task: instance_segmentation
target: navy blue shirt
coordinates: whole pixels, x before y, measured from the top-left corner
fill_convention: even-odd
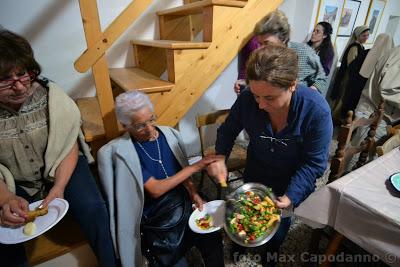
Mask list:
[[[296,208],[307,196],[315,190],[315,178],[322,176],[327,166],[329,151],[329,146],[332,139],[333,128],[330,109],[325,99],[316,91],[299,84],[292,96],[288,116],[288,125],[278,133],[274,133],[269,119],[268,112],[260,109],[252,94],[249,90],[244,90],[240,95],[232,107],[229,115],[224,123],[219,127],[217,135],[216,148],[217,153],[229,156],[235,139],[244,128],[249,136],[250,140],[247,152],[247,161],[244,176],[245,182],[259,182],[272,188],[275,194],[279,196],[286,194]]]
[[[160,163],[157,162],[150,159],[143,150],[134,139],[133,141],[135,148],[140,160],[142,172],[143,180],[143,185],[148,181],[151,176],[159,180],[167,178],[163,170]],[[158,139],[161,155],[161,159],[168,176],[173,176],[182,169],[180,165],[169,146],[166,139],[164,135],[160,130]],[[157,144],[156,140],[140,143],[146,151],[152,158],[157,160],[160,159],[158,151]],[[149,210],[154,200],[146,196],[145,202],[144,213]]]

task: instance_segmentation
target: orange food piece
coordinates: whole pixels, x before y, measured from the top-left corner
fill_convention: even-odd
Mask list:
[[[28,223],[28,222],[32,222],[37,218],[35,217],[46,215],[48,212],[48,207],[47,207],[40,209],[36,208],[35,210],[29,211],[27,213],[27,217],[25,222]]]

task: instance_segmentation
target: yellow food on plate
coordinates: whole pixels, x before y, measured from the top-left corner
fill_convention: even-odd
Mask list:
[[[209,214],[205,214],[205,216],[201,218],[195,220],[196,224],[199,228],[203,230],[207,230],[213,227],[213,223],[212,218]]]
[[[23,233],[26,235],[31,236],[35,234],[36,230],[36,224],[34,222],[30,222],[26,224],[23,229]]]
[[[35,210],[29,211],[28,210],[27,215],[26,222],[32,222],[37,218],[35,217],[46,215],[48,212],[48,207],[44,207],[46,208],[40,208],[42,209],[36,208]]]

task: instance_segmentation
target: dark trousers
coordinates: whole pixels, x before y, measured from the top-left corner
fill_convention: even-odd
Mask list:
[[[263,249],[266,251],[267,255],[260,255],[261,262],[263,266],[276,266],[277,262],[279,258],[279,253],[280,247],[284,241],[286,237],[290,227],[291,223],[291,217],[283,218],[282,217],[280,225],[277,231],[273,237],[264,245],[263,244]],[[239,260],[241,255],[246,255],[246,249],[252,254],[256,253],[252,253],[252,249],[243,247],[234,243],[231,253],[233,256],[233,260],[234,262]]]
[[[83,156],[79,156],[79,160],[70,180],[65,189],[64,193],[64,197],[69,203],[69,211],[79,224],[98,260],[101,267],[112,267],[116,266],[116,259],[111,237],[108,212],[104,201],[99,191],[89,168],[86,158]],[[0,245],[0,257],[2,265],[12,267],[21,267],[28,266],[23,244],[9,245]],[[22,188],[17,187],[17,195],[26,199],[30,202],[34,201]]]
[[[185,243],[184,247],[188,249],[188,250],[194,246],[200,251],[205,267],[224,267],[224,256],[223,249],[222,238],[219,232],[215,232],[207,234],[199,234],[192,232],[188,227],[185,238]],[[174,267],[183,267],[188,266],[187,262],[183,259],[177,263]]]
[[[200,252],[205,266],[208,267],[224,267],[224,255],[223,250],[222,239],[220,233],[216,232],[207,234],[197,234],[193,232],[187,227],[185,234],[183,248],[185,249],[184,253],[188,252],[194,245]],[[189,265],[185,257],[183,257],[176,262],[172,267],[188,267]],[[157,267],[160,266],[156,263],[154,264],[150,263],[150,267]]]
[[[200,252],[202,256],[204,263],[206,267],[224,267],[224,256],[222,239],[220,233],[216,232],[207,234],[199,234],[193,233],[189,228],[190,233],[191,232],[189,240]]]

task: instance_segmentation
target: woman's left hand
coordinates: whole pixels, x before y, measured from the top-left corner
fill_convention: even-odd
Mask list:
[[[276,200],[275,201],[275,205],[279,208],[283,209],[289,207],[291,204],[291,200],[286,196],[288,195],[284,195],[276,198],[278,199]]]
[[[203,210],[203,204],[205,203],[201,197],[198,193],[196,193],[192,195],[192,200],[197,208],[201,211]]]
[[[60,187],[53,186],[49,192],[49,193],[45,199],[43,201],[40,206],[40,208],[43,208],[47,206],[52,200],[56,198],[60,198],[63,199],[64,197],[64,189],[58,188]]]

